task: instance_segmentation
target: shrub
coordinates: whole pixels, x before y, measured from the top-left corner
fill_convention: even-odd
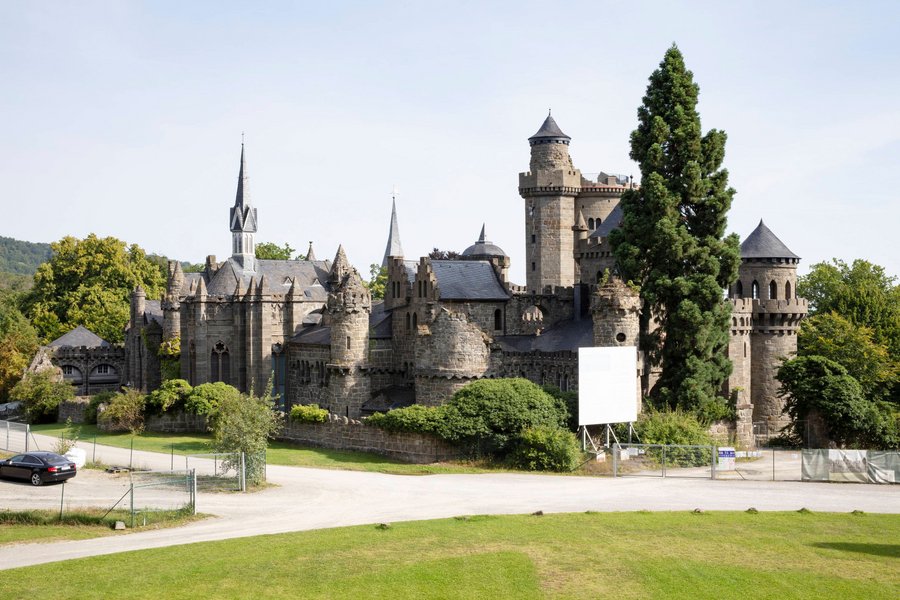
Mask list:
[[[185,407],[188,412],[201,415],[209,415],[213,414],[221,402],[241,397],[240,392],[234,387],[222,382],[216,382],[214,383],[207,383],[196,386],[188,395],[185,402]]]
[[[282,414],[275,410],[271,395],[271,381],[265,395],[260,397],[249,395],[227,393],[221,396],[214,409],[210,412],[209,427],[213,435],[214,445],[217,452],[244,453],[247,459],[247,482],[254,484],[263,483],[265,476],[265,461],[259,458],[264,456],[270,438],[276,435],[282,424]],[[235,466],[224,460],[224,467]],[[195,390],[204,386],[200,385]]]
[[[571,471],[576,468],[582,455],[581,449],[576,436],[571,432],[558,427],[539,426],[527,429],[520,435],[510,456],[510,462],[518,468],[528,470],[545,470],[562,472]]]
[[[320,408],[317,403],[308,405],[295,405],[291,407],[290,418],[292,421],[304,423],[325,423],[328,419],[328,410]]]
[[[700,422],[695,415],[677,409],[672,411],[666,410],[659,411],[650,410],[640,415],[634,428],[641,442],[645,444],[652,444],[711,445],[713,441],[707,430]]]
[[[489,379],[476,381],[458,390],[448,402],[439,409],[443,414],[437,431],[438,435],[451,442],[471,444],[481,452],[501,456],[511,448],[512,443],[524,429],[538,426],[564,427],[566,419],[566,412],[555,399],[533,383],[524,378],[510,379]]]
[[[116,392],[107,391],[91,396],[88,404],[84,410],[84,422],[88,424],[97,424],[98,418],[98,409],[101,405],[109,403],[116,396]]]
[[[63,380],[59,380],[56,372],[49,369],[36,372],[28,372],[11,390],[9,396],[10,401],[23,403],[26,419],[30,423],[51,422],[57,418],[59,404],[74,397],[74,390],[71,384]]]
[[[146,398],[138,389],[128,388],[121,393],[116,394],[103,411],[98,414],[98,423],[109,431],[129,431],[133,434],[138,434],[142,432],[144,427],[144,407]]]
[[[566,427],[573,432],[577,432],[579,428],[578,421],[578,392],[574,391],[561,391],[558,387],[550,385],[546,385],[541,388],[556,399],[561,407],[566,413]]]
[[[54,443],[53,452],[63,456],[70,451],[77,443],[80,437],[81,427],[73,424],[71,418],[67,418],[66,422],[66,426],[56,442]]]
[[[377,426],[390,432],[399,432],[436,433],[440,427],[442,412],[437,408],[415,404],[407,407],[391,410],[386,413],[376,413],[366,420],[366,424]]]
[[[191,393],[193,389],[187,381],[182,379],[171,379],[163,382],[159,388],[148,395],[146,405],[147,411],[159,415],[171,410],[176,410],[184,408],[186,400]]]

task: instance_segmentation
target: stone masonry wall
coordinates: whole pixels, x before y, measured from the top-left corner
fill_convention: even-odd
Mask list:
[[[358,421],[332,416],[328,422],[320,424],[287,422],[278,439],[320,447],[371,452],[412,463],[423,464],[459,457],[460,451],[436,437],[411,433],[391,433],[373,426],[368,426]]]
[[[84,413],[90,401],[90,397],[86,396],[79,396],[69,400],[61,402],[59,406],[58,417],[57,422],[64,423],[67,419],[71,419],[72,423],[84,423]]]
[[[202,415],[197,415],[188,413],[183,412],[168,413],[158,416],[147,416],[145,419],[145,429],[148,431],[166,433],[206,433],[208,430],[206,417]]]

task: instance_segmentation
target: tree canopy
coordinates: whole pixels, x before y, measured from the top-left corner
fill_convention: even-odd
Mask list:
[[[124,329],[129,319],[131,293],[138,284],[143,287],[148,298],[158,298],[164,289],[165,280],[157,265],[148,260],[144,251],[137,245],[129,245],[113,237],[101,238],[93,234],[82,240],[69,236],[51,244],[54,256],[39,267],[27,303],[27,313],[42,339],[47,342],[81,324],[109,342],[123,342]]]
[[[305,260],[305,256],[301,254],[294,255],[295,250],[286,241],[282,247],[272,242],[261,242],[256,245],[255,252],[255,257],[259,259],[284,260],[289,260],[293,259],[300,260]]]
[[[370,265],[370,280],[365,284],[369,291],[373,300],[379,299],[383,299],[385,294],[385,289],[387,281],[387,267],[374,263]]]
[[[631,158],[641,165],[641,188],[626,191],[621,200],[623,225],[610,236],[620,276],[640,286],[643,309],[641,317],[641,346],[652,365],[661,365],[661,376],[649,395],[656,405],[691,409],[713,417],[724,406],[718,394],[732,367],[725,353],[731,309],[723,297],[723,290],[736,279],[740,257],[737,235],[725,236],[727,216],[735,191],[728,186],[728,173],[723,167],[726,133],[713,129],[703,135],[696,106],[699,90],[677,47],[673,44],[652,76],[638,113],[638,128],[631,133]],[[654,318],[658,321],[658,328],[651,327]]]

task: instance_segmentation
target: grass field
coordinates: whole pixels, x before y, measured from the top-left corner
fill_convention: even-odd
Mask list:
[[[306,447],[282,442],[272,442],[267,453],[267,463],[277,465],[341,469],[411,475],[461,473],[476,473],[499,470],[484,466],[461,463],[444,463],[429,465],[413,465],[390,459],[376,454],[350,451]],[[95,440],[99,444],[129,449],[133,440],[135,450],[181,454],[194,454],[210,452],[212,438],[207,434],[177,434],[146,432],[133,437],[130,433],[112,433],[101,431],[94,425],[81,425],[80,441],[89,444]],[[32,426],[33,433],[57,437],[65,430],[65,424],[42,424]]]
[[[342,598],[612,598],[709,599],[862,598],[869,600],[900,598],[900,515],[872,515],[779,513],[638,513],[479,517],[393,524],[386,529],[362,526],[196,544],[69,561],[60,566],[65,577],[47,577],[48,565],[7,571],[0,580],[0,598],[30,598]]]
[[[142,514],[142,518],[147,517],[147,524],[123,531],[113,531],[113,525],[118,520],[128,523],[130,519],[130,512],[123,510],[112,511],[108,514],[103,510],[80,509],[67,511],[60,522],[58,512],[42,510],[10,511],[6,510],[0,511],[0,545],[25,542],[43,542],[86,539],[108,535],[120,535],[130,532],[179,526],[198,519],[205,518],[205,515],[192,515],[184,511],[158,511]]]

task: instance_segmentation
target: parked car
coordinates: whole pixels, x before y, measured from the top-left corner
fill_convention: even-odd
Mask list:
[[[74,477],[77,471],[75,463],[63,456],[50,452],[30,452],[26,454],[20,454],[0,462],[0,477],[29,480],[35,486],[39,486],[46,482],[55,481],[60,481]]]

